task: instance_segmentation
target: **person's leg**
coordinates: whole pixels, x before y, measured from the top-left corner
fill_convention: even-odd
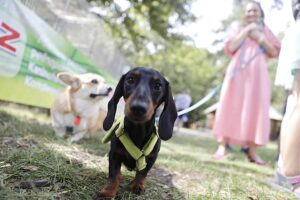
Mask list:
[[[266,165],[266,162],[263,160],[261,158],[257,153],[256,151],[257,147],[257,145],[255,143],[251,142],[249,142],[248,145],[249,148],[248,153],[248,158],[250,162],[253,162],[259,165]]]
[[[228,142],[227,138],[222,138],[220,142],[219,141],[219,145],[217,150],[214,154],[213,157],[218,158],[223,158],[225,156],[226,152],[227,144],[228,144],[227,140]]]
[[[280,141],[281,145],[280,151],[282,159],[281,168],[281,173],[286,176],[300,176],[300,157],[299,153],[300,149],[300,74],[298,71],[295,78],[293,90],[291,98],[292,103],[291,107],[288,108],[288,112],[284,118],[282,125]],[[295,190],[300,193],[300,186]]]

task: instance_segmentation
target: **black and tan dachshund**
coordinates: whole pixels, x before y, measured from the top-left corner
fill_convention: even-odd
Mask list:
[[[164,107],[159,119],[158,130],[158,138],[150,154],[145,156],[146,166],[144,169],[136,171],[135,177],[128,186],[128,190],[137,194],[144,192],[144,184],[147,174],[152,167],[156,160],[160,149],[161,140],[169,140],[172,136],[174,123],[177,117],[177,114],[170,87],[168,81],[157,71],[153,69],[144,67],[134,68],[124,75],[121,78],[116,87],[114,94],[108,104],[108,112],[103,124],[104,129],[108,130],[112,127],[115,120],[116,109],[120,98],[123,97],[125,101],[125,109],[124,126],[123,131],[127,133],[132,142],[141,150],[150,139],[152,134],[156,131],[155,124],[155,114],[158,107],[164,102]],[[96,199],[107,199],[114,198],[118,191],[121,178],[121,167],[122,163],[130,170],[136,169],[136,161],[126,149],[123,144],[117,136],[113,134],[110,140],[109,165],[109,172],[108,183],[103,189],[98,192]],[[117,126],[113,131],[113,133],[117,131]]]

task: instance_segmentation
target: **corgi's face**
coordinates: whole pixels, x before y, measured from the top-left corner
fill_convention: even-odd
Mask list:
[[[79,74],[73,74],[65,72],[63,72],[58,74],[58,78],[68,85],[69,85],[70,89],[70,91],[73,95],[76,98],[90,100],[98,100],[105,96],[108,96],[112,89],[106,84],[105,83],[104,78],[99,75],[90,73],[77,75]]]

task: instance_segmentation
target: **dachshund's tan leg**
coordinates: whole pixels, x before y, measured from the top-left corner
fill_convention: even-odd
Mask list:
[[[114,179],[109,179],[108,183],[106,185],[98,194],[96,198],[96,200],[106,200],[111,199],[115,197],[118,191],[121,179],[121,173],[119,170],[118,173],[115,177]]]
[[[144,192],[145,190],[145,185],[144,187],[145,179],[146,175],[143,173],[138,171],[137,173],[136,171],[136,175],[133,181],[129,184],[127,189],[132,192],[136,194],[140,194]]]

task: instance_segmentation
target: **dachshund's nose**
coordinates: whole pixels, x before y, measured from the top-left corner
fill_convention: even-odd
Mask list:
[[[145,114],[147,111],[147,103],[142,101],[133,101],[130,107],[132,113],[137,116],[141,116]]]

